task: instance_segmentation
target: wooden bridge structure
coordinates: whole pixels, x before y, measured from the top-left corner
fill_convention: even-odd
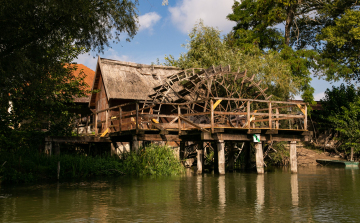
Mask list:
[[[197,157],[197,173],[202,173],[203,169],[206,146],[213,145],[219,173],[225,175],[226,155],[228,153],[228,164],[231,170],[235,151],[239,151],[239,143],[254,143],[257,173],[264,173],[264,156],[263,145],[281,141],[290,143],[290,163],[292,172],[297,173],[296,142],[303,141],[308,141],[311,134],[307,126],[307,107],[306,103],[295,101],[275,101],[265,94],[265,89],[260,88],[261,81],[256,84],[254,76],[248,77],[245,72],[230,73],[230,67],[220,67],[199,70],[189,69],[168,77],[163,84],[155,88],[153,93],[145,100],[138,100],[96,111],[90,116],[86,118],[86,131],[89,125],[93,131],[81,133],[81,137],[71,139],[74,141],[111,142],[113,147],[119,142],[129,142],[131,152],[138,152],[141,142],[177,142],[180,146],[180,160],[186,158],[186,148],[196,148]],[[46,142],[62,142],[66,139],[47,138]]]

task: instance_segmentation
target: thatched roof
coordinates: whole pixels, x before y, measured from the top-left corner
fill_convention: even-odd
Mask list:
[[[94,77],[93,89],[100,89],[99,83],[100,77],[102,77],[108,101],[109,99],[115,99],[145,100],[151,94],[155,93],[153,88],[162,84],[164,79],[169,76],[179,72],[179,68],[167,66],[151,65],[138,64],[130,62],[125,62],[107,59],[98,57],[95,79]],[[90,107],[95,105],[95,94],[92,94],[90,103]]]

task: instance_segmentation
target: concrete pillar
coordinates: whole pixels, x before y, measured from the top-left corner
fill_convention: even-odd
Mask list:
[[[59,142],[55,142],[54,145],[54,155],[60,155],[60,143]]]
[[[218,166],[219,174],[221,175],[225,174],[225,144],[224,140],[218,140],[217,144],[218,156]]]
[[[51,141],[49,142],[45,142],[45,152],[44,150],[45,154],[46,154],[50,156],[52,155],[52,142]]]
[[[133,152],[138,153],[139,151],[139,142],[136,135],[135,136],[134,134],[133,139],[131,143],[131,152]]]
[[[235,143],[231,142],[233,143],[229,143],[229,153],[228,157],[229,155],[228,160],[228,169],[231,173],[234,169],[234,162],[235,156],[234,158],[235,152]]]
[[[297,162],[296,141],[291,141],[290,144],[290,161],[291,173],[297,173]]]
[[[264,174],[264,162],[263,155],[262,144],[261,142],[259,143],[255,143],[255,153],[256,163],[257,173],[260,174]]]
[[[203,142],[198,142],[197,155],[197,174],[202,174],[204,163],[204,155]]]

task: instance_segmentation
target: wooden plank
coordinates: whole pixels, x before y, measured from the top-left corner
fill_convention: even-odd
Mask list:
[[[272,106],[271,108],[272,105],[270,101],[268,106],[269,108],[269,128],[272,129]]]
[[[98,118],[98,114],[95,114],[94,126],[95,130],[95,135],[98,135],[98,122],[97,124]]]
[[[211,127],[211,132],[214,133],[214,109],[213,100],[210,100],[210,109],[211,115],[210,113]]]
[[[247,132],[247,134],[257,134],[261,133],[261,129],[249,129]]]
[[[248,100],[247,105],[247,120],[248,124],[247,122],[248,129],[250,129],[251,120],[250,119],[251,115],[250,117],[250,103]]]
[[[179,116],[178,125],[178,133],[180,136],[181,132],[181,118],[180,120],[181,113],[181,109],[179,105],[178,106],[178,118]]]
[[[123,131],[122,130],[121,128],[122,122],[122,109],[123,108],[119,107],[119,132]]]
[[[46,137],[45,140],[47,142],[58,142],[67,143],[65,142],[72,143],[81,143],[98,142],[111,142],[111,140],[107,138],[94,137],[88,136],[67,137],[56,137],[52,136],[54,137]]]
[[[291,115],[293,116],[282,118],[275,118],[271,120],[285,120],[297,118],[300,118],[301,119],[306,117],[302,115]],[[251,121],[253,122],[267,122],[270,120],[268,119],[260,119],[256,120]]]
[[[139,103],[136,103],[136,121],[135,119],[136,123],[135,126],[136,130],[136,134],[138,134],[139,126],[139,122],[138,124],[139,120]]]
[[[205,132],[209,132],[209,131],[194,123],[184,117],[180,115],[179,118],[189,124],[200,130]]]
[[[201,140],[206,141],[222,140],[229,141],[253,141],[252,136],[252,134],[234,134],[218,133],[214,134],[203,132],[201,134]],[[260,137],[261,142],[262,141],[271,141],[271,137],[273,142],[278,142],[285,141],[283,142],[298,141],[307,141],[309,140],[307,136],[295,135],[285,135],[281,134],[275,135],[266,135],[262,134]]]
[[[211,115],[211,112],[198,112],[200,113],[196,113],[184,114],[182,115],[183,117],[192,116],[209,115]]]
[[[275,121],[276,129],[279,129],[279,120],[275,120],[276,122]],[[276,110],[276,118],[279,118],[279,111],[277,107]]]
[[[181,140],[178,135],[171,135],[165,134],[167,135],[151,134],[144,134],[142,135],[138,135],[138,140],[141,141],[174,141],[176,142],[181,141]]]
[[[109,128],[108,127],[108,115],[109,111],[107,110],[105,113],[105,129]]]
[[[219,97],[215,97],[212,99],[219,100],[224,100],[237,101],[241,101],[248,102],[246,101],[253,102],[261,102],[266,103],[270,102],[280,104],[292,104],[294,105],[299,104],[304,105],[307,103],[303,102],[298,102],[282,101],[275,101],[265,100],[251,99],[235,98],[229,98]]]
[[[278,130],[267,130],[266,129],[265,134],[278,134]]]
[[[304,130],[307,130],[308,126],[307,128],[307,105],[305,105],[305,110],[304,108],[305,111],[304,116],[305,114],[304,123]]]

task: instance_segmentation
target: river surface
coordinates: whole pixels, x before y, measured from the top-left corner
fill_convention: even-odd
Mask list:
[[[290,174],[288,169],[276,169],[267,172],[263,175],[258,175],[254,172],[248,173],[244,172],[228,173],[224,176],[209,174],[198,176],[189,173],[183,176],[175,177],[120,177],[109,179],[98,179],[91,181],[67,182],[29,186],[0,186],[0,222],[360,222],[360,173],[358,169],[352,169],[321,167],[312,168],[299,168],[299,174]]]

